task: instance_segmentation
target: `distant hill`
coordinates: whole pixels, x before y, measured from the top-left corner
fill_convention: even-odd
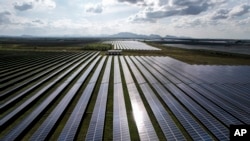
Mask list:
[[[165,38],[179,38],[177,36],[167,35],[166,34]]]
[[[69,38],[74,37],[78,38],[85,37],[101,37],[116,38],[139,39],[156,39],[156,40],[160,39],[160,40],[164,38],[172,39],[181,38],[189,38],[191,37],[179,36],[181,37],[170,35],[162,36],[155,34],[146,35],[142,34],[138,34],[129,32],[121,32],[111,35],[107,34],[93,35],[86,35],[74,34],[58,35],[42,36],[33,35],[25,34],[17,36],[0,35],[0,37],[15,37],[28,38],[45,37],[58,37]]]
[[[112,35],[108,36],[110,37],[117,38],[137,38],[142,39],[140,38],[147,39],[158,39],[162,38],[160,35],[152,34],[148,36],[149,35],[144,35],[138,34],[127,32],[122,32]]]

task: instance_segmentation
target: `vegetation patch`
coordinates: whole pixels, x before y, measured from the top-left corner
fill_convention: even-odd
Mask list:
[[[112,49],[112,45],[108,44],[98,43],[90,43],[92,44],[88,44],[82,47],[83,50],[93,50],[104,51]]]

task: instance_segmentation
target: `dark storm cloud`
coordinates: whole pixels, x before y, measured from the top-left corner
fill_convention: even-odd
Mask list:
[[[25,3],[19,4],[17,3],[13,4],[15,9],[21,11],[25,11],[33,8],[33,6],[32,2],[28,3],[27,3],[23,2]]]
[[[5,24],[10,23],[9,17],[7,17],[11,15],[11,13],[7,11],[2,11],[4,12],[0,12],[0,25],[1,25]]]

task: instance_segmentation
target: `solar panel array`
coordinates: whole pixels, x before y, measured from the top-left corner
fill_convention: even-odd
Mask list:
[[[27,55],[17,54],[14,59],[7,56],[0,56],[0,78],[1,117],[0,124],[1,128],[0,135],[1,140],[76,140],[80,139],[91,140],[138,140],[137,136],[142,140],[223,140],[229,140],[229,126],[232,124],[250,124],[250,66],[224,66],[190,65],[168,57],[132,56],[109,57],[105,56],[100,56],[98,52],[52,52],[37,52]],[[112,102],[112,106],[108,106],[107,100]],[[107,115],[112,115],[112,118],[107,119]],[[104,124],[112,119],[111,124]],[[131,113],[133,120],[129,120]],[[112,95],[113,99],[107,99]],[[105,132],[105,130],[111,131],[113,132]],[[127,109],[131,106],[131,110]]]
[[[161,50],[161,49],[154,47],[142,42],[136,41],[107,41],[103,43],[105,43],[112,44],[115,50],[117,49],[118,50]]]

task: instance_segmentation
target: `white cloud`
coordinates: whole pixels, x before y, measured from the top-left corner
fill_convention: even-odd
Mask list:
[[[102,0],[102,4],[105,6],[114,6],[118,4],[118,1],[116,0]]]
[[[232,9],[229,14],[231,17],[236,17],[244,15],[250,12],[250,5],[248,4],[244,4],[237,6]]]
[[[36,8],[47,9],[52,9],[56,8],[56,2],[53,0],[34,0],[36,7]]]

